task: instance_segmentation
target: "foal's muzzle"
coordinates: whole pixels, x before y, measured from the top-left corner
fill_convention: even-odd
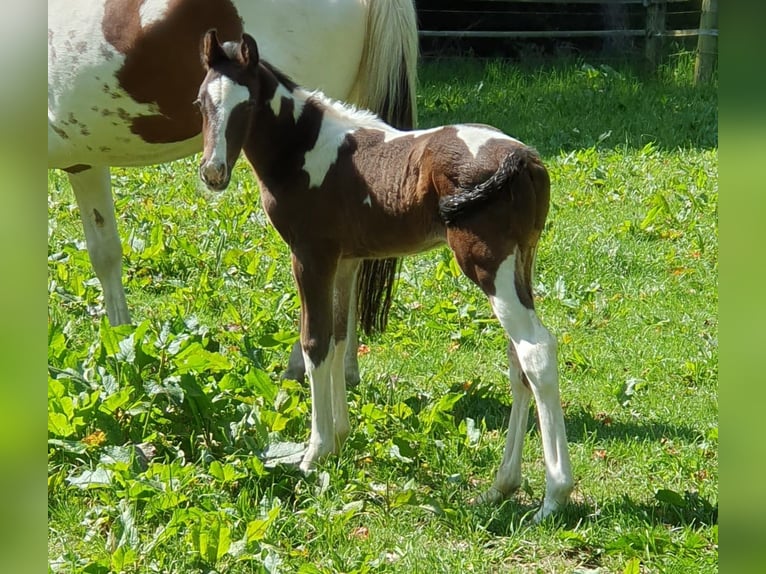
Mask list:
[[[201,164],[199,170],[200,177],[207,187],[216,191],[222,191],[228,186],[230,179],[230,173],[225,163],[208,161]]]

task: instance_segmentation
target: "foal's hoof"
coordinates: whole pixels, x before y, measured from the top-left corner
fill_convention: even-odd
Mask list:
[[[485,505],[496,505],[501,503],[507,496],[494,486],[491,486],[488,490],[469,500],[469,504],[474,506]]]
[[[309,444],[305,454],[298,468],[305,474],[308,475],[312,473],[316,470],[317,463],[322,460],[337,453],[337,449],[332,447],[328,448],[325,446],[316,446]]]
[[[305,475],[308,476],[315,472],[316,466],[313,461],[307,461],[304,459],[299,466],[300,471]]]
[[[544,500],[539,510],[535,514],[532,519],[533,524],[538,524],[542,522],[551,516],[557,513],[563,505],[555,501],[551,500]]]

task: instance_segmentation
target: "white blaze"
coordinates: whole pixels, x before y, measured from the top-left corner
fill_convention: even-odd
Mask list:
[[[250,96],[248,89],[225,76],[219,76],[207,84],[207,92],[216,112],[215,116],[209,117],[208,121],[215,133],[215,146],[209,161],[226,164],[227,147],[226,142],[226,127],[232,111],[236,106],[249,100]]]

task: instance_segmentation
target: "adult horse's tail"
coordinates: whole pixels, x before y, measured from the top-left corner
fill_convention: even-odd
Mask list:
[[[388,123],[400,129],[412,129],[417,121],[416,93],[418,48],[418,37],[415,8],[412,0],[368,0],[368,17],[364,48],[358,76],[350,98],[358,107],[373,111]],[[357,311],[360,324],[367,334],[377,331],[382,332],[386,327],[395,281],[399,266],[399,259],[365,260],[360,269],[357,285]]]
[[[349,96],[356,106],[377,113],[383,120],[399,129],[411,129],[417,124],[416,94],[418,49],[418,36],[415,7],[412,0],[368,0],[368,14],[364,48],[356,82]]]

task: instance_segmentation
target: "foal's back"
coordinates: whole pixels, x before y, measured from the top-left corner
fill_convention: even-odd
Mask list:
[[[314,212],[319,219],[343,231],[338,239],[346,256],[359,257],[383,257],[425,251],[447,240],[447,228],[439,209],[439,199],[479,186],[495,175],[509,156],[521,153],[528,161],[528,181],[517,181],[513,199],[509,190],[492,199],[494,213],[482,214],[482,229],[507,239],[512,234],[519,240],[541,228],[547,213],[549,186],[547,172],[534,151],[517,140],[490,126],[474,124],[449,126],[409,132],[363,127],[347,135],[338,152],[338,160],[328,172],[319,189],[307,196],[315,205]],[[290,225],[302,226],[310,223],[296,218],[295,210],[290,209]]]

